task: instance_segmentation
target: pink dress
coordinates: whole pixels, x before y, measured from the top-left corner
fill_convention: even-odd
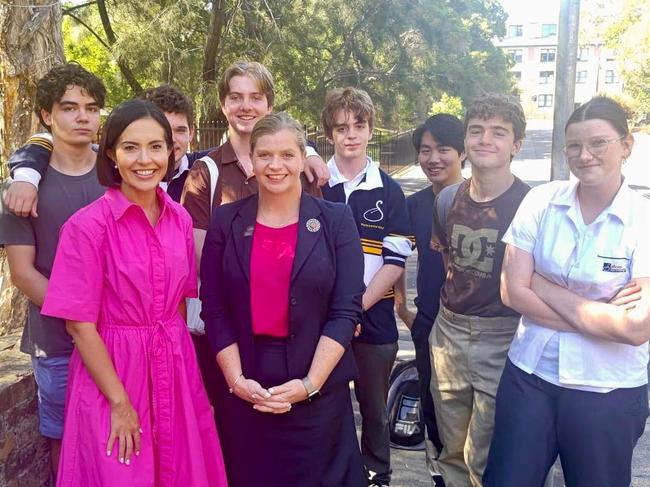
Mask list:
[[[58,487],[116,487],[227,486],[225,471],[212,412],[200,375],[192,342],[184,321],[177,310],[184,297],[196,297],[196,274],[191,219],[184,209],[160,189],[157,193],[162,212],[155,228],[150,225],[142,208],[128,201],[118,189],[111,188],[98,200],[73,215],[63,227],[46,298],[42,310],[45,314],[70,320],[95,323],[120,378],[137,413],[143,430],[140,456],[132,458],[130,466],[119,464],[117,442],[110,457],[105,454],[110,430],[110,406],[87,371],[76,348],[71,358],[67,393],[63,442],[57,482]]]

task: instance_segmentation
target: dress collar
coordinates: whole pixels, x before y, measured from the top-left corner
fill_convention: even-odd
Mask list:
[[[139,205],[127,199],[118,187],[111,187],[106,191],[105,198],[116,221],[123,217],[127,210],[132,207],[136,207],[142,209]],[[156,194],[160,207],[160,218],[162,218],[166,212],[171,199],[163,189],[158,186],[156,189]]]

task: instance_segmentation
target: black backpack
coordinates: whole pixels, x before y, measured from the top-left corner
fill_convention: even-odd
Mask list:
[[[424,436],[425,428],[422,418],[420,402],[420,388],[418,380],[418,374],[414,359],[396,363],[389,378],[389,388],[387,402],[387,409],[389,417],[389,425],[391,446],[401,449],[416,450],[424,450]]]

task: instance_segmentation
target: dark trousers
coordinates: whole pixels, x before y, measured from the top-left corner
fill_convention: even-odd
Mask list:
[[[485,487],[541,487],[556,458],[560,457],[567,487],[629,487],[631,480],[631,463],[633,450],[644,429],[649,412],[647,386],[614,390],[608,393],[586,392],[555,386],[534,375],[523,372],[508,360],[497,392],[495,427],[483,481]]]
[[[357,399],[362,419],[361,451],[365,467],[368,472],[369,480],[388,485],[391,477],[390,458],[390,437],[388,415],[386,407],[390,373],[396,358],[398,347],[397,343],[376,345],[353,340],[352,347],[359,372],[359,377],[355,382],[355,395]]]
[[[206,335],[195,335],[191,335],[197,356],[197,360],[205,388],[210,402],[213,407],[217,404],[218,390],[217,385],[219,381],[223,381],[222,373],[216,361],[216,354],[213,353]]]
[[[416,365],[418,371],[420,390],[421,407],[428,438],[433,444],[439,453],[442,449],[442,445],[439,435],[435,415],[434,405],[430,390],[431,376],[431,366],[429,342],[429,336],[433,326],[434,320],[430,320],[422,314],[418,312],[413,323],[411,330],[411,336],[414,344]]]

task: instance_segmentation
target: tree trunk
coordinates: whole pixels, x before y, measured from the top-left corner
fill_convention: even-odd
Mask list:
[[[214,0],[212,3],[208,33],[207,32],[202,75],[201,118],[202,122],[213,121],[219,118],[221,114],[218,104],[217,85],[217,64],[221,47],[221,42],[224,30],[227,22],[226,11],[228,4],[227,0]]]
[[[6,162],[10,154],[38,129],[38,119],[33,112],[33,106],[37,80],[56,64],[63,62],[64,58],[61,28],[61,4],[50,0],[13,0],[9,3],[0,2],[0,170],[3,177],[9,176]],[[0,255],[0,336],[21,327],[25,321],[26,299],[11,284],[4,251]]]

